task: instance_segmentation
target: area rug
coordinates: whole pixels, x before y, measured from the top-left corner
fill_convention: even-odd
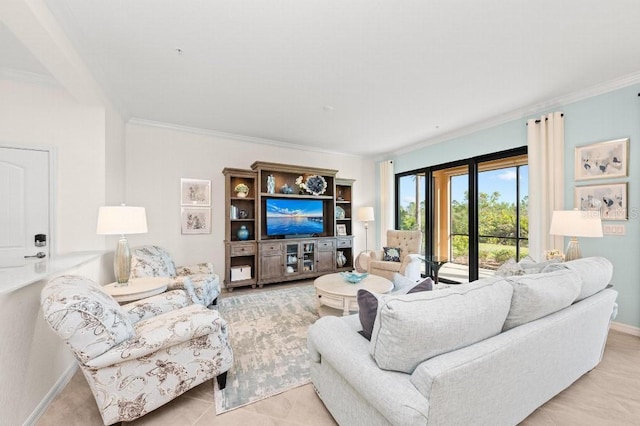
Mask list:
[[[214,394],[217,415],[235,409],[283,392],[310,382],[309,363],[306,334],[308,327],[318,319],[314,287],[310,285],[275,290],[257,290],[251,293],[219,299],[218,308],[221,316],[228,322],[231,345],[234,353],[234,366],[229,370],[226,387],[221,391],[215,385]]]

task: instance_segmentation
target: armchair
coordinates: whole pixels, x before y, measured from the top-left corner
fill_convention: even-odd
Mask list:
[[[368,263],[368,271],[372,274],[382,276],[392,281],[394,273],[399,273],[415,281],[420,279],[420,260],[418,257],[422,240],[422,235],[421,231],[396,230],[387,230],[387,247],[400,248],[399,261],[384,261],[384,251],[373,251],[369,253],[370,259]]]
[[[229,344],[227,324],[216,311],[191,302],[190,297],[182,290],[176,290],[121,306],[95,283],[84,277],[66,275],[51,280],[41,291],[41,304],[45,320],[58,336],[62,338],[73,353],[91,389],[105,425],[134,420],[159,407],[192,388],[216,376],[219,388],[224,389],[227,372],[233,363],[233,353]]]
[[[191,297],[194,303],[198,303],[204,306],[215,305],[220,292],[220,279],[214,272],[212,263],[202,263],[194,265],[176,267],[174,262],[166,250],[157,246],[143,246],[132,249],[131,266],[131,278],[150,277],[168,277],[172,278],[168,286],[168,290],[177,289],[185,290]]]

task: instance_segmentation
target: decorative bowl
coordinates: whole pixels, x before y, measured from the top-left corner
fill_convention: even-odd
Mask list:
[[[370,274],[368,273],[346,272],[340,272],[340,274],[347,282],[352,283],[357,283],[368,276]]]

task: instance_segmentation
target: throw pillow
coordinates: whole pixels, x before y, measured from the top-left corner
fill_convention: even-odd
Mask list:
[[[503,331],[507,330],[556,312],[570,305],[576,299],[580,292],[582,284],[582,280],[578,274],[565,268],[557,271],[505,278],[513,287],[513,295],[508,315],[503,326]]]
[[[401,248],[393,247],[383,247],[384,252],[383,259],[385,261],[387,261],[400,262],[400,258]]]
[[[382,295],[376,294],[364,289],[359,289],[357,293],[357,301],[359,309],[359,317],[363,330],[358,332],[368,340],[370,340],[377,313],[379,300]],[[431,291],[433,287],[433,283],[432,278],[428,277],[420,283],[411,283],[415,285],[406,288],[402,288],[398,292],[394,291],[392,295],[397,295],[410,294],[425,291]]]

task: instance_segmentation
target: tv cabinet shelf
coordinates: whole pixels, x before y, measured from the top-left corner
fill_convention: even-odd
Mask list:
[[[226,213],[225,230],[225,285],[230,292],[237,286],[261,287],[265,284],[311,278],[327,273],[353,269],[352,202],[353,179],[336,178],[337,170],[258,161],[251,164],[251,170],[226,168],[222,171],[225,176]],[[267,205],[290,204],[296,201],[316,200],[320,202],[322,214],[314,215],[310,220],[322,223],[322,231],[305,233],[305,235],[283,235],[302,231],[284,227],[284,231],[275,233],[267,230]],[[251,277],[232,281],[229,269],[242,266],[251,268]],[[239,197],[233,190],[241,183],[248,185],[249,191],[245,197]],[[300,188],[299,182],[311,182],[318,195]],[[248,240],[240,240],[237,232],[243,225],[249,232]],[[337,265],[337,259],[347,259],[343,265]],[[316,203],[312,212],[318,211],[320,206]],[[335,217],[338,211],[340,218]]]

